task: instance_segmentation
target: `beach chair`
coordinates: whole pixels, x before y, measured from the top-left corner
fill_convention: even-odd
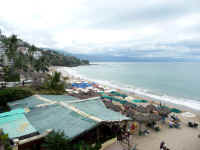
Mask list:
[[[198,124],[194,122],[195,123],[189,122],[188,121],[188,126],[192,128],[198,128]]]

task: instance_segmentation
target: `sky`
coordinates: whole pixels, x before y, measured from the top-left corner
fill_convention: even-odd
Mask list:
[[[22,39],[40,47],[46,47],[56,49],[61,49],[71,53],[92,54],[107,54],[115,56],[139,57],[156,58],[160,57],[181,58],[200,59],[200,0],[17,0],[1,0],[0,17],[0,28],[4,34],[8,35],[15,34]]]

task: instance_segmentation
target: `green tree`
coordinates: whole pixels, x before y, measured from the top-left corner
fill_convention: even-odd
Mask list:
[[[59,132],[52,131],[46,138],[45,136],[45,141],[43,146],[47,149],[50,150],[71,150],[71,147],[69,143],[70,141],[64,134],[64,132],[58,131]]]
[[[9,59],[11,59],[15,57],[16,52],[17,48],[17,44],[18,40],[16,35],[14,35],[10,36],[10,37],[3,40],[4,43],[6,47],[6,52]]]
[[[4,134],[2,130],[0,130],[0,145],[3,145],[4,149],[7,150],[12,150],[11,145],[9,139],[8,134]]]
[[[48,61],[49,60],[45,58],[47,57],[43,56],[39,58],[34,65],[34,69],[35,68],[37,72],[43,72],[43,73],[48,71],[48,68],[50,65]]]
[[[34,45],[31,45],[31,46],[28,51],[28,54],[31,66],[33,67],[34,61],[34,57],[33,56],[35,51],[36,53],[37,49]]]
[[[51,76],[49,77],[45,83],[46,88],[55,90],[59,90],[64,91],[64,84],[61,80],[61,73],[57,72],[56,72]]]
[[[16,82],[20,80],[20,76],[18,72],[15,71],[17,70],[13,70],[13,68],[7,66],[3,68],[4,74],[4,80],[8,82]]]
[[[15,62],[14,60],[15,64],[14,62],[14,67],[17,71],[19,73],[27,72],[28,66],[26,61],[25,61],[23,56],[19,54],[16,58],[15,56]]]

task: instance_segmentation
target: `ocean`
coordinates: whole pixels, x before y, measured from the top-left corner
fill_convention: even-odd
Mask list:
[[[73,68],[73,73],[83,78],[98,82],[98,83],[114,87],[129,92],[133,92],[137,94],[149,97],[153,99],[160,100],[164,102],[169,102],[189,107],[193,109],[200,110],[200,68],[200,63],[157,63],[127,62],[104,62],[98,63],[94,63],[94,65],[84,66],[77,67]]]

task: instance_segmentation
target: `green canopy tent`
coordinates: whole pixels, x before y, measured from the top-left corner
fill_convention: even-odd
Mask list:
[[[112,100],[114,99],[110,96],[104,95],[102,96],[101,97],[101,98],[106,99]]]
[[[176,113],[181,113],[182,111],[176,108],[171,108],[170,111]]]
[[[136,100],[132,100],[132,102],[137,103],[147,103],[149,101],[140,99],[134,99]]]
[[[109,93],[116,96],[121,96],[122,98],[126,98],[127,96],[127,95],[119,93],[120,92],[113,91]]]
[[[98,92],[99,95],[105,95],[105,93],[103,92]]]

